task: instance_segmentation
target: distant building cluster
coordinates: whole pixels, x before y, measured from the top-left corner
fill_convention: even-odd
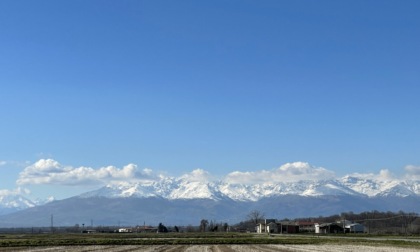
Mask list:
[[[340,220],[335,222],[329,223],[320,223],[304,221],[278,221],[274,219],[265,219],[256,225],[255,230],[258,233],[271,233],[284,234],[307,233],[327,234],[336,233],[365,233],[365,228],[362,224],[356,223],[346,220]]]

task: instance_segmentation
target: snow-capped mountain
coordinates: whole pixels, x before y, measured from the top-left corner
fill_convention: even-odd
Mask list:
[[[19,190],[15,191],[6,191],[2,190],[4,191],[0,191],[0,215],[2,215],[33,207],[42,205],[46,204],[55,200],[54,197],[50,197],[46,199],[38,199],[32,200],[25,197],[25,194],[20,192]]]
[[[410,181],[388,180],[376,180],[360,178],[349,176],[344,176],[340,181],[343,185],[359,193],[370,197],[381,196],[391,196],[404,197],[411,196],[420,195],[420,181]]]
[[[253,185],[230,183],[224,181],[217,181],[213,182],[190,180],[184,177],[178,178],[173,178],[165,177],[159,180],[147,181],[132,183],[128,182],[108,185],[99,189],[82,194],[76,197],[83,198],[92,198],[96,197],[111,198],[159,198],[169,200],[184,200],[203,199],[216,201],[225,200],[225,199],[240,202],[256,202],[262,199],[274,197],[287,196],[317,197],[328,196],[345,196],[366,197],[370,198],[377,197],[397,197],[420,196],[420,181],[376,180],[353,176],[345,176],[344,178],[318,181],[307,181],[252,184]],[[0,214],[5,214],[51,202],[53,199],[41,201],[32,201],[26,198],[21,194],[13,193],[15,194],[0,194]]]
[[[166,178],[159,181],[152,181],[109,185],[97,190],[80,195],[83,198],[95,197],[118,198],[134,197],[139,198],[157,197],[171,200],[180,199],[209,199],[213,200],[230,199],[236,201],[257,201],[264,198],[288,195],[304,196],[307,197],[348,195],[353,196],[375,197],[380,196],[384,197],[389,196],[401,197],[414,196],[420,196],[419,181],[383,181],[346,176],[340,179],[319,181],[307,181],[253,184],[255,185],[235,184],[220,181],[214,182],[192,181],[182,178]]]
[[[97,190],[82,194],[78,197],[85,198],[95,197],[118,198],[134,197],[141,198],[157,197],[174,200],[175,199],[206,199],[219,200],[225,196],[218,189],[217,184],[213,183],[203,183],[199,181],[188,181],[184,179],[169,179],[167,178],[160,181],[151,181],[132,183],[123,183],[106,186]]]

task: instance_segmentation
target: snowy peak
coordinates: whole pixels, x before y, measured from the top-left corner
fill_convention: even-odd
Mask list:
[[[198,181],[189,181],[182,179],[165,179],[158,182],[152,182],[148,181],[144,182],[128,183],[124,183],[113,185],[109,185],[97,190],[82,194],[78,197],[86,198],[93,197],[121,198],[132,197],[144,198],[153,197],[160,197],[170,199],[209,199],[218,200],[224,197],[216,188],[215,184],[211,183],[205,183]]]
[[[220,193],[233,200],[238,201],[257,201],[260,196],[258,191],[254,190],[254,188],[248,185],[236,184],[220,184],[218,187]]]
[[[221,198],[219,193],[216,189],[214,185],[209,183],[203,183],[199,181],[191,181],[193,182],[185,181],[181,181],[174,189],[169,195],[168,199],[210,199],[217,200]]]
[[[381,196],[389,196],[404,197],[411,196],[420,195],[419,185],[419,181],[409,181],[387,180],[375,180],[363,178],[354,177],[350,176],[346,176],[341,179],[341,181],[344,185],[358,193],[363,194],[370,197]]]
[[[334,195],[359,195],[359,193],[348,187],[347,187],[338,181],[332,180],[328,181],[325,181],[317,182],[310,184],[306,190],[302,193],[302,195],[307,196],[313,196]]]
[[[155,182],[144,182],[142,183],[132,183],[134,184],[126,183],[108,185],[100,189],[89,192],[80,195],[78,196],[82,198],[97,197],[115,198],[138,197],[145,197],[143,198],[152,197],[161,197],[159,191],[161,191],[161,187]]]
[[[384,186],[384,190],[379,193],[378,195],[383,196],[391,196],[404,197],[411,196],[415,195],[415,192],[413,192],[408,184],[404,182],[394,182],[396,181],[388,183]]]
[[[36,203],[19,194],[8,194],[4,195],[0,195],[0,214],[5,214],[32,207],[36,206]]]

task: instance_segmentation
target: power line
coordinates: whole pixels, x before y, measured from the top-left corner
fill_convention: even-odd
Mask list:
[[[401,215],[389,217],[383,218],[367,219],[355,220],[356,222],[367,221],[373,221],[386,220],[398,218],[405,217],[413,217],[417,218],[420,216],[418,215],[412,215],[408,214],[406,215]]]

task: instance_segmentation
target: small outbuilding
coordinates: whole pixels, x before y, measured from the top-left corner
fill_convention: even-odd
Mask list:
[[[363,233],[365,232],[365,228],[362,224],[356,223],[351,223],[353,224],[349,224],[345,226],[346,232],[347,233]]]
[[[264,222],[257,224],[256,228],[256,232],[259,233],[299,233],[299,225],[295,222],[277,222],[276,220],[272,219],[266,219]]]
[[[344,231],[344,227],[341,225],[337,223],[325,223],[321,224],[315,224],[315,233],[321,234],[334,233],[343,233]]]
[[[364,233],[366,228],[362,225],[358,223],[353,223],[349,221],[337,221],[339,222],[327,223],[320,224],[316,223],[315,226],[315,233],[323,234],[330,233]]]
[[[118,231],[118,233],[132,233],[132,228],[119,228]]]

